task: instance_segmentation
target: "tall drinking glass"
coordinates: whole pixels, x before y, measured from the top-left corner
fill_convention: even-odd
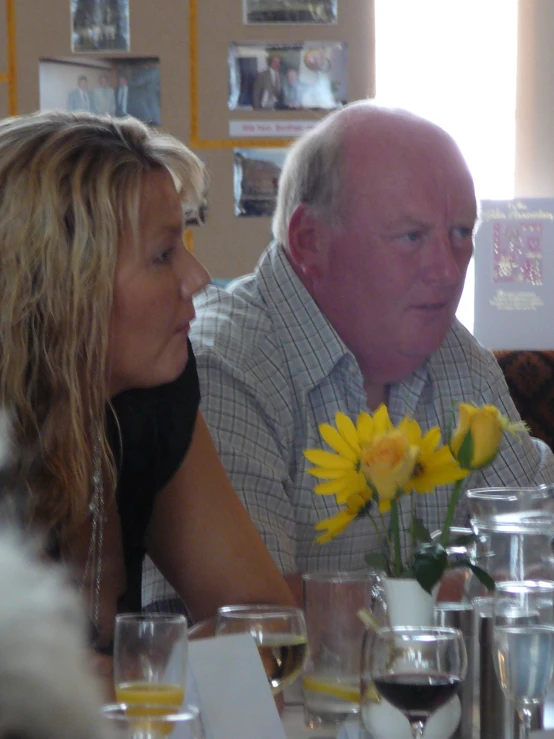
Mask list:
[[[413,739],[422,739],[428,718],[449,700],[465,677],[467,669],[467,655],[463,635],[458,629],[440,627],[418,628],[412,627],[380,628],[373,636],[372,648],[364,650],[362,658],[369,660],[367,665],[362,664],[362,671],[368,668],[378,693],[405,714],[410,723]]]
[[[250,633],[255,640],[273,695],[277,695],[300,675],[307,656],[307,636],[305,619],[302,610],[298,608],[274,605],[230,605],[219,608],[216,618],[215,634]]]
[[[138,707],[153,704],[177,710],[184,702],[187,658],[187,623],[184,615],[172,614],[151,614],[129,613],[116,616],[114,643],[114,675],[116,699],[119,703]]]
[[[494,616],[495,669],[504,694],[512,700],[520,718],[520,739],[529,739],[533,711],[543,703],[552,678],[554,667],[554,582],[540,581],[506,581],[496,584],[494,599]]]
[[[173,734],[180,739],[206,739],[200,715],[198,708],[190,706],[173,711],[166,706],[144,706],[138,716],[131,706],[117,704],[111,704],[103,707],[103,716],[109,724],[111,729],[110,735],[117,739],[165,739]]]

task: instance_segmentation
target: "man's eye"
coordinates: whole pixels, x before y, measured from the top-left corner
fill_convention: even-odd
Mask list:
[[[417,243],[422,239],[423,235],[422,231],[418,230],[414,230],[416,231],[411,231],[405,234],[404,239],[412,243]]]
[[[453,229],[454,236],[460,239],[465,240],[472,237],[473,233],[473,228],[465,226],[461,226]]]

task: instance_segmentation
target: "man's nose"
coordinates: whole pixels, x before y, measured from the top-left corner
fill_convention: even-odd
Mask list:
[[[454,285],[459,281],[461,274],[460,264],[455,249],[452,244],[450,236],[446,231],[445,233],[437,234],[435,238],[431,240],[424,267],[424,279],[428,282],[445,285]]]

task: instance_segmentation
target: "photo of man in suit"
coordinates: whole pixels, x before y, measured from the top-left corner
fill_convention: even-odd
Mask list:
[[[259,73],[255,81],[252,96],[252,105],[254,109],[274,109],[279,101],[281,93],[282,86],[280,74],[281,60],[279,56],[274,55],[270,57],[268,67]]]
[[[88,91],[88,79],[85,74],[78,77],[78,87],[69,93],[67,106],[68,110],[74,111],[81,110],[89,112],[94,112],[90,94]]]
[[[116,116],[124,116],[128,114],[128,81],[125,76],[121,75],[119,81],[116,93]]]
[[[108,75],[102,74],[99,79],[99,86],[92,91],[94,113],[103,114],[115,115],[116,111],[116,107],[115,94],[113,89],[109,84]]]

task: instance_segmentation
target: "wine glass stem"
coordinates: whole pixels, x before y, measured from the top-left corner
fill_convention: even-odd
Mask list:
[[[532,714],[532,710],[527,707],[521,707],[518,712],[520,720],[519,739],[529,739],[531,730]]]
[[[425,720],[417,720],[415,721],[410,721],[413,739],[422,739],[424,735],[425,724]]]

